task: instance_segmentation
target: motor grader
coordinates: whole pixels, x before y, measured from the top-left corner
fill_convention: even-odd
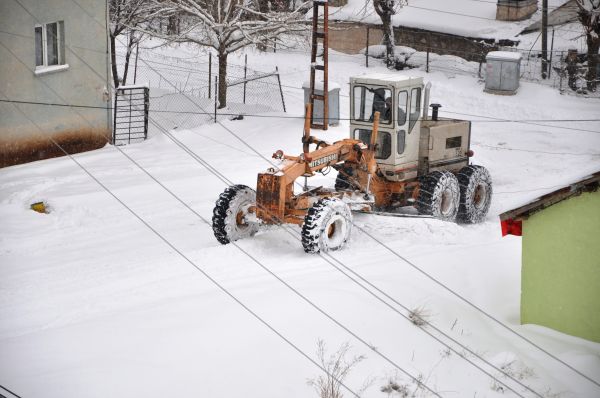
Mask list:
[[[254,235],[262,225],[296,224],[301,226],[302,244],[305,252],[312,253],[343,248],[351,235],[353,211],[382,214],[401,215],[401,207],[414,206],[420,215],[462,223],[475,223],[484,220],[490,206],[492,191],[491,177],[484,167],[470,164],[470,140],[471,126],[469,121],[438,118],[438,105],[434,103],[432,117],[428,116],[430,83],[424,88],[423,79],[393,74],[373,74],[350,78],[350,137],[330,144],[311,135],[310,122],[310,105],[307,106],[303,138],[303,153],[297,156],[286,155],[280,150],[274,153],[274,166],[258,174],[256,191],[244,185],[235,185],[227,188],[217,200],[213,213],[213,231],[218,241],[224,244]],[[329,168],[338,170],[334,188],[308,186],[307,179]]]

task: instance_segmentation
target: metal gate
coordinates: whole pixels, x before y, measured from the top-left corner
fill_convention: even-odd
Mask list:
[[[145,86],[124,86],[116,89],[114,112],[113,145],[122,145],[139,142],[147,139],[148,127],[149,103],[149,88]]]

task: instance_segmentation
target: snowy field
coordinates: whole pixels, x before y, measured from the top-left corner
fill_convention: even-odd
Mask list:
[[[308,381],[322,372],[281,337],[315,360],[318,339],[324,340],[330,353],[349,341],[352,355],[366,355],[345,380],[348,387],[357,392],[367,379],[373,381],[364,392],[364,397],[386,397],[379,389],[392,379],[423,396],[432,396],[402,372],[409,373],[443,397],[600,397],[600,387],[489,319],[408,264],[405,259],[570,366],[600,383],[600,345],[537,326],[519,324],[520,276],[520,237],[501,237],[498,214],[590,172],[600,170],[600,121],[548,123],[547,119],[599,119],[599,100],[561,96],[556,90],[524,82],[514,98],[483,94],[483,84],[472,77],[410,71],[433,83],[431,102],[442,103],[441,116],[473,120],[472,143],[474,162],[490,169],[495,189],[491,211],[485,223],[465,226],[428,219],[402,219],[356,214],[352,240],[346,249],[323,257],[303,253],[297,227],[272,228],[236,245],[220,245],[203,219],[210,220],[214,202],[227,185],[204,166],[206,162],[230,181],[255,186],[257,173],[270,166],[264,159],[280,148],[291,155],[301,152],[303,97],[301,85],[308,77],[308,55],[279,51],[275,54],[249,53],[252,64],[267,70],[279,65],[288,111],[171,132],[197,156],[195,160],[153,125],[147,142],[122,148],[123,152],[195,211],[185,207],[113,146],[77,155],[73,158],[118,198],[119,202],[68,157],[0,169],[0,383],[24,397],[316,397]],[[341,117],[348,119],[348,77],[385,69],[380,67],[363,68],[363,56],[330,56],[330,79],[342,86]],[[404,308],[424,308],[432,325],[424,328],[454,349],[450,350],[399,315],[408,313]],[[192,266],[183,255],[278,332],[274,333]],[[348,136],[348,122],[343,119],[339,126],[314,135],[332,141]],[[372,284],[363,289],[331,265],[351,270]],[[43,200],[51,206],[49,215],[29,211],[29,204]],[[333,185],[335,173],[309,181],[311,185]],[[123,206],[120,200],[170,243],[170,247]],[[511,375],[520,385],[490,367],[489,363]],[[494,380],[469,363],[466,358],[499,380]],[[229,62],[241,64],[243,55],[232,56]],[[451,343],[448,336],[469,349]]]

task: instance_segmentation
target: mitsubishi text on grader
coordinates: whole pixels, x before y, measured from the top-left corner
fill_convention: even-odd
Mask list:
[[[258,175],[256,191],[244,185],[230,186],[222,193],[216,203],[213,214],[213,230],[218,241],[224,244],[255,234],[261,225],[296,224],[302,227],[302,245],[307,253],[341,249],[348,240],[353,224],[351,211],[389,213],[402,207],[414,206],[420,214],[444,220],[465,223],[477,223],[485,218],[491,202],[492,186],[490,175],[484,167],[470,164],[470,140],[471,126],[469,121],[438,118],[436,104],[431,119],[427,114],[430,85],[424,87],[422,78],[413,78],[400,75],[374,74],[350,79],[350,137],[333,143],[328,143],[310,135],[310,105],[307,110],[303,139],[303,153],[298,156],[289,156],[278,150],[272,157],[282,163]],[[323,187],[310,188],[297,182],[298,177],[310,177],[329,166],[339,170],[334,189]],[[317,145],[311,152],[310,145]]]

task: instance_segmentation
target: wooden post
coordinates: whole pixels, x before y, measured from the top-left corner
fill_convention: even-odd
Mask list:
[[[134,68],[134,82],[132,83],[136,84],[137,71],[138,63],[139,45],[139,40],[136,45],[136,52]]]
[[[366,48],[365,52],[366,62],[366,66],[368,69],[369,65],[369,45],[370,41],[369,39],[370,33],[370,29],[368,25],[367,24],[366,31]]]
[[[214,122],[217,123],[217,116],[218,98],[218,94],[217,96],[218,88],[218,76],[215,76],[215,83],[214,107]]]
[[[548,61],[547,52],[547,38],[548,16],[548,0],[543,0],[542,5],[542,41],[541,45],[542,49],[542,65],[541,70],[542,78],[545,79],[547,78],[547,59]]]
[[[430,49],[431,48],[427,47],[426,60],[426,72],[429,73],[429,65],[430,53]]]
[[[247,54],[245,54],[244,69],[244,74],[243,93],[243,103],[246,104],[246,88],[247,84],[246,80],[247,76]]]
[[[212,76],[212,54],[213,53],[209,52],[209,70],[208,75],[209,73],[208,82],[208,97],[209,99],[211,98],[211,94]]]
[[[278,71],[278,67],[276,65],[276,73],[279,87],[282,103],[283,107],[283,111],[286,112],[286,108],[285,104],[284,97],[281,84],[280,76]]]
[[[552,70],[553,53],[553,49],[555,32],[554,28],[553,26],[552,33],[551,45],[550,54],[550,58],[548,70],[548,79],[550,79]]]
[[[564,57],[564,51],[561,51],[561,57],[560,55],[561,64],[560,62],[561,68],[561,70],[559,82],[559,90],[562,94],[563,90],[562,86],[563,82],[563,77],[565,72],[565,68],[563,67]]]

